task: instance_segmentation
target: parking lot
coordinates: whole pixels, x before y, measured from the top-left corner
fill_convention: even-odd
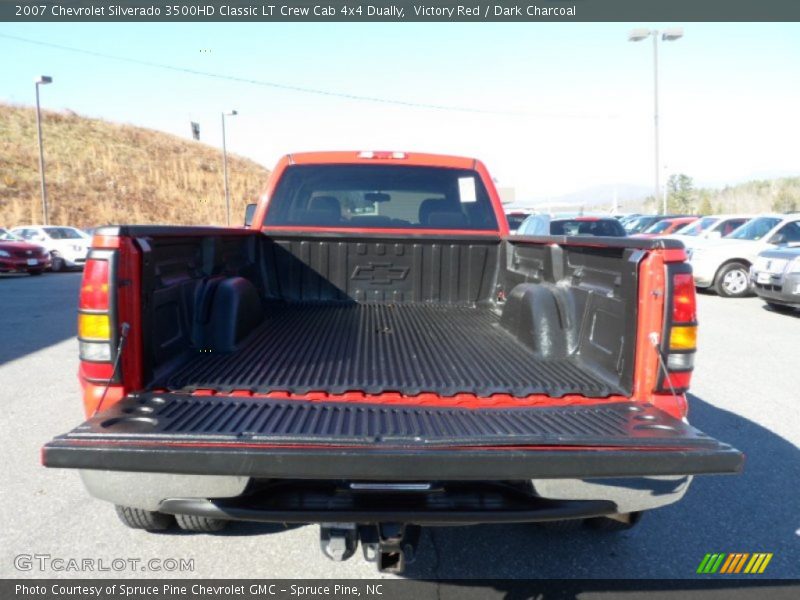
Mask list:
[[[593,578],[690,578],[706,552],[770,552],[775,554],[765,574],[772,577],[797,577],[800,572],[800,372],[800,312],[785,314],[769,311],[760,299],[727,300],[707,294],[698,295],[700,327],[699,350],[690,401],[690,420],[695,426],[745,452],[747,458],[744,475],[697,478],[683,501],[645,516],[639,527],[619,535],[582,530],[560,533],[529,525],[483,526],[425,530],[418,559],[403,576],[413,578],[507,578],[514,577]],[[0,427],[0,442],[5,466],[1,491],[3,539],[0,572],[3,577],[92,576],[97,574],[46,570],[17,571],[14,558],[21,554],[46,554],[59,558],[102,559],[108,565],[114,559],[194,559],[193,572],[150,572],[139,570],[104,573],[135,577],[376,577],[375,568],[359,555],[340,565],[327,561],[319,550],[317,528],[235,524],[222,534],[148,533],[127,529],[118,521],[111,506],[87,496],[75,472],[43,469],[39,464],[39,447],[53,436],[71,429],[83,419],[77,379],[77,344],[74,333],[79,273],[0,277],[3,316],[0,320],[0,402],[4,412]]]

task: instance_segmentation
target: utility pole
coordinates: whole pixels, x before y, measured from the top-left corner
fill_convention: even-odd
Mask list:
[[[659,118],[659,85],[658,62],[658,42],[660,37],[662,41],[674,41],[683,37],[683,28],[673,28],[662,31],[643,29],[634,29],[629,34],[628,40],[634,42],[641,41],[652,36],[653,45],[654,102],[654,198],[657,203],[662,196],[660,182],[660,167]],[[663,214],[667,215],[667,203],[664,195],[662,205]]]
[[[658,200],[660,193],[660,166],[659,121],[659,92],[658,85],[659,81],[658,72],[658,33],[657,31],[652,35],[653,43],[654,101],[654,168],[655,182],[654,199]],[[662,208],[662,214],[667,215],[667,205],[665,199]]]
[[[227,224],[230,228],[231,222],[230,195],[229,191],[228,174],[227,154],[226,147],[226,140],[225,117],[228,116],[234,116],[238,114],[236,110],[233,110],[228,113],[222,112],[222,134],[223,156],[224,186],[226,205]]]
[[[37,126],[39,157],[41,196],[43,220],[43,225],[49,225],[49,220],[47,198],[45,175],[45,167],[43,149],[43,144],[41,122],[40,97],[39,90],[39,85],[46,85],[52,83],[52,77],[42,75],[35,80],[36,104]]]

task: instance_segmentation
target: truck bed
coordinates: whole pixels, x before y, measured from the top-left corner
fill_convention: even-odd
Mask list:
[[[576,392],[590,397],[603,397],[624,392],[582,364],[579,357],[543,358],[501,327],[499,312],[488,307],[412,304],[377,304],[336,302],[277,303],[268,309],[266,320],[232,353],[199,352],[156,383],[155,387],[165,387],[172,391],[211,389],[219,391],[248,390],[255,392],[288,391],[294,393],[321,391],[338,394],[357,389],[368,393],[395,392],[411,395],[427,392],[450,396],[460,393],[472,393],[481,396],[503,393],[520,397],[532,394],[546,394],[555,398]]]

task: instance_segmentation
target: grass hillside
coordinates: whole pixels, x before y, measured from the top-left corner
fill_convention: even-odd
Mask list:
[[[160,132],[83,117],[70,112],[42,112],[42,118],[50,223],[87,227],[108,224],[136,223],[195,224],[225,225],[225,207],[221,152],[215,148]],[[42,222],[35,109],[0,104],[0,226],[8,227]],[[252,202],[265,181],[269,171],[254,162],[228,154],[232,223],[241,223],[246,203]]]

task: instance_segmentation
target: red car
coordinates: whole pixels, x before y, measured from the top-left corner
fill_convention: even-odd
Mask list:
[[[689,217],[679,217],[663,219],[653,224],[643,232],[632,237],[649,238],[663,236],[674,233],[683,227],[698,220],[698,217],[691,216]]]
[[[50,267],[51,259],[47,250],[40,246],[26,242],[4,229],[0,229],[0,272],[27,272],[31,275],[40,275],[45,269]]]

